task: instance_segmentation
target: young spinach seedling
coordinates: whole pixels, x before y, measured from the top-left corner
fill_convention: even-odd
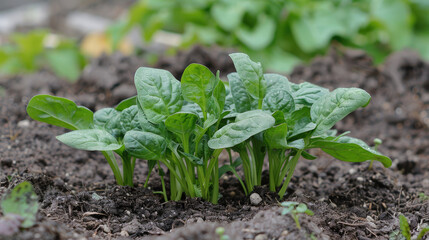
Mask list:
[[[403,215],[401,214],[399,217],[400,228],[402,236],[406,238],[407,240],[411,240],[411,231],[408,223],[408,219]],[[416,240],[420,240],[423,239],[424,235],[429,232],[429,226],[425,226],[427,227],[423,227],[417,236]]]
[[[307,208],[306,204],[302,203],[294,202],[282,202],[281,204],[283,208],[282,213],[282,215],[290,214],[292,218],[293,218],[298,229],[300,230],[301,228],[299,221],[299,214],[305,214],[311,216],[315,215],[314,214],[312,211]]]
[[[21,228],[27,228],[31,227],[35,224],[36,220],[36,216],[39,206],[38,202],[38,198],[35,192],[31,183],[25,181],[19,184],[13,188],[11,192],[4,197],[1,201],[1,208],[3,215],[0,219],[0,236],[10,236],[17,232]]]

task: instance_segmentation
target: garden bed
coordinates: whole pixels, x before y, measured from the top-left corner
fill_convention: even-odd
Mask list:
[[[353,137],[357,137],[371,144],[376,136],[384,141],[378,150],[393,160],[393,166],[386,170],[377,162],[372,170],[368,170],[368,163],[357,164],[338,161],[320,151],[312,151],[319,158],[315,161],[301,159],[290,184],[285,201],[305,202],[315,215],[300,217],[302,231],[298,230],[291,216],[282,216],[277,195],[268,191],[268,173],[263,174],[263,186],[254,190],[262,197],[262,202],[253,206],[249,198],[245,196],[237,179],[229,174],[221,179],[220,192],[223,196],[217,206],[198,199],[186,199],[176,202],[164,202],[161,195],[153,194],[151,190],[161,190],[158,174],[153,174],[150,180],[151,189],[142,188],[147,174],[146,161],[137,161],[135,172],[136,188],[117,186],[110,169],[101,153],[78,151],[63,144],[54,138],[66,130],[31,120],[26,113],[26,105],[32,96],[43,93],[66,97],[93,110],[115,105],[123,99],[135,95],[133,78],[135,69],[146,64],[139,59],[119,56],[103,57],[92,62],[77,84],[71,85],[44,71],[26,76],[0,79],[0,85],[6,90],[0,96],[0,195],[23,180],[29,180],[35,187],[41,205],[36,226],[23,231],[10,239],[109,239],[216,239],[215,229],[219,226],[225,227],[226,233],[232,239],[304,239],[313,236],[319,239],[386,239],[399,228],[398,216],[402,213],[409,219],[411,229],[415,230],[424,223],[429,223],[429,203],[420,193],[429,194],[429,66],[411,52],[399,52],[391,56],[383,66],[375,67],[369,57],[360,51],[332,49],[327,56],[314,59],[309,65],[296,67],[288,79],[293,82],[307,81],[331,89],[342,87],[359,87],[370,93],[373,98],[368,106],[353,113],[336,125],[339,132],[350,130]],[[177,79],[189,63],[198,62],[210,67],[212,71],[220,69],[223,76],[235,70],[226,53],[219,50],[210,51],[200,47],[196,47],[175,57],[161,59],[156,66],[171,71]]]

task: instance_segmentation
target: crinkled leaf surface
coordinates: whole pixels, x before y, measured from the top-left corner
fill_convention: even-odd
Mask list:
[[[146,132],[150,132],[158,135],[162,135],[162,132],[160,128],[159,129],[159,124],[154,124],[148,121],[148,120],[142,109],[140,104],[137,104],[138,108],[138,118],[140,125],[141,129]]]
[[[266,81],[263,74],[263,70],[261,64],[254,62],[250,59],[248,55],[241,53],[234,53],[230,55],[239,76],[242,81],[244,86],[249,94],[255,99],[261,99],[265,96],[266,88]]]
[[[246,89],[244,84],[237,73],[231,73],[227,76],[229,81],[230,87],[230,89],[235,107],[237,112],[242,113],[247,111],[252,110],[257,108],[257,101],[255,101],[255,99],[250,96]]]
[[[89,129],[93,127],[93,112],[86,108],[81,106],[77,106],[74,102],[68,99],[54,96],[46,95],[37,95],[32,98],[29,102],[27,108],[27,112],[29,116],[35,120],[47,123],[53,125],[63,127],[67,129],[73,130],[82,129]]]
[[[284,76],[277,74],[264,74],[264,78],[266,79],[267,88],[266,89],[266,93],[268,94],[272,91],[283,90],[287,91],[289,93],[292,91],[289,80]]]
[[[278,90],[276,91],[271,91],[267,94],[263,100],[262,109],[264,110],[268,110],[272,112],[275,112],[279,110],[283,112],[285,115],[289,115],[291,113],[295,110],[295,103],[293,98],[287,91],[283,90]]]
[[[122,134],[124,134],[128,131],[133,130],[138,130],[140,129],[140,125],[138,112],[138,108],[136,105],[132,105],[121,112],[118,124],[121,128]]]
[[[122,147],[118,142],[115,137],[105,130],[99,129],[86,129],[84,130],[77,130],[66,133],[56,137],[60,141],[69,146],[78,149],[92,151],[103,151],[116,150]]]
[[[22,227],[26,228],[30,227],[34,225],[36,220],[36,215],[39,206],[38,202],[38,198],[34,190],[32,185],[28,182],[24,181],[16,186],[3,200],[2,198],[1,205],[2,211],[4,215],[12,214],[16,214],[23,218]]]
[[[135,84],[138,94],[138,101],[148,120],[153,123],[159,123],[166,119],[170,115],[177,112],[182,108],[183,100],[181,94],[181,89],[180,82],[169,72],[165,70],[142,67],[135,72]]]
[[[311,107],[313,104],[315,102],[324,95],[330,92],[329,91],[329,90],[325,88],[306,82],[296,85],[297,89],[292,93],[293,96],[296,104],[303,104],[303,105]]]
[[[160,160],[166,148],[166,140],[161,136],[148,132],[136,131],[132,130],[125,134],[124,139],[125,150],[133,156],[141,159],[150,160]]]
[[[319,100],[312,105],[310,113],[312,121],[316,123],[317,126],[314,135],[315,136],[322,134],[329,129],[346,116],[360,107],[365,107],[369,102],[371,98],[369,94],[364,90],[357,88],[339,88],[327,94],[323,95]]]
[[[95,112],[93,118],[94,123],[97,127],[106,128],[106,127],[116,116],[120,115],[120,112],[113,108],[104,108]]]
[[[225,126],[218,130],[208,142],[209,147],[213,149],[219,149],[232,147],[246,140],[252,136],[265,130],[273,126],[276,120],[269,114],[261,110],[254,110],[243,113],[237,115],[236,121]]]

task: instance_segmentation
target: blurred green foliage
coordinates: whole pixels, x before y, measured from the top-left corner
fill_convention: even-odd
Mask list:
[[[186,47],[196,43],[208,45],[216,44],[227,47],[236,47],[258,61],[263,61],[272,70],[283,72],[288,71],[300,61],[306,61],[319,54],[323,54],[329,47],[331,42],[335,41],[347,46],[364,49],[380,64],[389,53],[408,47],[417,50],[424,58],[429,59],[429,1],[425,0],[333,0],[329,1],[311,0],[185,0],[178,1],[172,0],[140,0],[130,9],[128,19],[113,25],[109,32],[114,43],[119,41],[132,27],[137,25],[141,28],[143,40],[150,41],[156,32],[162,29],[183,34],[182,46]]]
[[[30,73],[43,68],[47,68],[54,72],[57,76],[64,78],[69,81],[73,82],[77,80],[82,70],[86,63],[86,59],[82,55],[76,42],[53,35],[45,30],[35,30],[24,34],[17,33],[10,36],[10,43],[0,47],[0,74],[9,75],[23,73]]]

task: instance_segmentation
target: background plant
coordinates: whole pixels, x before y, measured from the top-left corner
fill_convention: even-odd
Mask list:
[[[18,33],[11,35],[9,44],[5,44],[0,47],[0,74],[6,74],[31,73],[39,70],[43,68],[48,68],[60,77],[72,82],[76,81],[87,61],[80,52],[78,46],[74,41],[51,34],[46,30],[35,30],[24,34]]]
[[[6,236],[10,236],[17,232],[21,228],[27,228],[32,227],[35,223],[36,219],[36,215],[39,206],[38,202],[38,198],[34,191],[33,186],[28,182],[22,182],[13,188],[11,192],[5,196],[1,201],[1,208],[3,215],[0,219],[0,235]]]
[[[196,43],[208,45],[216,44],[228,47],[237,47],[259,61],[263,61],[269,69],[283,72],[288,71],[296,64],[301,61],[306,61],[317,55],[325,52],[333,41],[352,47],[364,49],[379,63],[390,53],[405,48],[411,48],[417,50],[424,58],[429,59],[429,48],[426,44],[429,40],[429,4],[423,0],[379,0],[375,1],[367,0],[361,1],[353,0],[349,1],[337,0],[333,1],[301,0],[288,1],[284,0],[272,0],[268,1],[250,0],[223,1],[204,0],[200,1],[190,0],[179,1],[165,0],[161,1],[147,0],[140,0],[130,9],[128,18],[113,25],[108,31],[116,46],[120,39],[134,26],[140,27],[142,31],[142,37],[147,41],[151,40],[156,32],[162,29],[183,34],[182,46],[189,46]]]
[[[403,215],[401,214],[399,217],[399,219],[400,231],[396,231],[391,233],[389,236],[390,239],[404,239],[409,240],[414,239],[419,240],[423,239],[423,238],[428,231],[429,233],[429,226],[423,226],[420,231],[415,238],[412,238],[411,231],[408,223],[408,219]]]

